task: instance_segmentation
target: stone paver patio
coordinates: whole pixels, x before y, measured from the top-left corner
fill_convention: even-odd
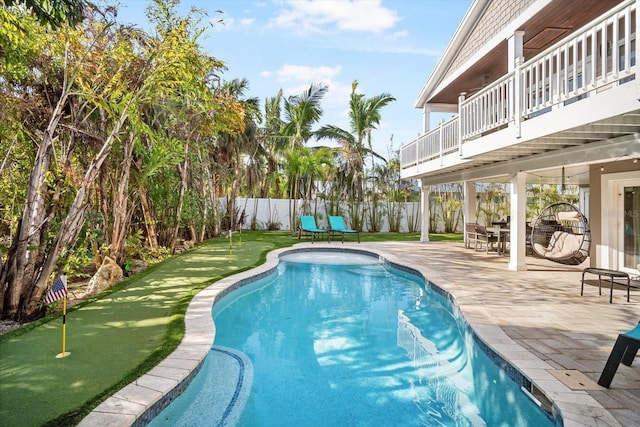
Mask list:
[[[585,285],[584,296],[580,296],[581,271],[588,265],[566,266],[527,256],[527,271],[517,272],[506,269],[509,258],[464,248],[464,244],[435,242],[333,243],[316,242],[299,244],[293,248],[321,248],[325,246],[369,250],[383,256],[390,261],[419,270],[428,280],[453,295],[467,321],[482,340],[521,371],[543,395],[552,400],[563,416],[565,426],[625,426],[640,425],[640,361],[636,360],[630,368],[621,364],[609,390],[596,384],[617,335],[634,327],[640,319],[640,289],[632,288],[630,302],[626,302],[626,289],[614,288],[613,303],[609,305],[609,286],[604,284],[602,297],[598,295],[597,279]],[[212,344],[215,330],[211,320],[211,308],[215,298],[240,280],[268,270],[277,263],[277,255],[288,248],[271,253],[263,267],[223,279],[194,297],[186,317],[187,333],[180,347],[159,366],[120,391],[96,408],[80,425],[128,426],[147,418],[161,399],[169,400],[185,377],[192,375]]]

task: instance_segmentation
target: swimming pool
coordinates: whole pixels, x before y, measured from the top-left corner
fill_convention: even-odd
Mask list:
[[[509,376],[485,353],[453,305],[438,289],[417,276],[395,268],[371,256],[342,252],[294,251],[281,257],[276,271],[229,294],[214,305],[213,316],[217,329],[214,345],[200,371],[186,391],[154,419],[151,425],[306,425],[369,425],[543,426],[555,424],[521,389],[523,379],[511,370]]]

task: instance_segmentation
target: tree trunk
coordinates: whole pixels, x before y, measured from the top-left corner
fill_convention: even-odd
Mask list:
[[[197,233],[195,228],[194,224],[190,223],[189,225],[190,235],[191,239],[194,243],[195,244],[199,243],[197,239],[198,239]]]
[[[108,232],[111,227],[109,223],[110,213],[108,184],[109,176],[106,170],[110,169],[108,163],[110,159],[106,159],[107,164],[105,168],[100,171],[98,183],[98,195],[99,199],[95,205],[99,206],[102,222],[98,222],[95,226],[100,227],[99,231],[105,239],[105,243],[109,246],[111,245],[111,237]],[[104,253],[102,253],[102,248],[98,241],[93,240],[92,243],[94,255],[94,262],[96,269],[102,265]],[[104,110],[100,109],[99,135],[103,138],[107,138],[107,116]]]
[[[138,192],[141,208],[143,213],[144,221],[144,225],[146,230],[147,242],[151,248],[155,249],[159,246],[157,233],[156,226],[155,227],[156,222],[148,196],[146,188],[140,185]]]
[[[188,182],[188,156],[189,144],[185,142],[184,153],[184,161],[182,165],[178,164],[178,170],[180,174],[181,178],[181,182],[179,192],[178,203],[176,209],[176,221],[172,236],[170,243],[170,253],[174,254],[177,239],[181,221],[181,217],[184,197]]]
[[[50,167],[54,136],[68,96],[68,91],[64,89],[52,113],[50,121],[40,143],[30,176],[24,209],[6,261],[0,274],[0,318],[19,320],[23,319],[20,312],[20,306],[24,304],[25,293],[23,289],[33,282],[37,273],[38,259],[42,259],[42,230],[48,228],[45,201],[47,190],[46,176]]]
[[[124,157],[122,163],[122,168],[121,175],[118,181],[117,193],[114,198],[113,209],[113,222],[110,251],[111,258],[120,263],[123,257],[125,240],[129,229],[131,214],[128,210],[128,191],[131,166],[133,158],[134,136],[131,133],[124,146]]]
[[[128,110],[131,100],[124,107],[108,138],[104,143],[100,151],[89,165],[79,189],[66,217],[62,223],[38,275],[30,292],[23,300],[20,308],[21,316],[28,318],[36,311],[37,305],[46,289],[49,276],[52,272],[63,248],[75,240],[84,222],[84,215],[88,206],[87,201],[89,190],[95,181],[101,168],[109,153],[115,139],[128,116]]]
[[[219,232],[217,213],[216,205],[215,186],[213,175],[210,165],[204,158],[201,151],[199,149],[198,154],[200,164],[204,171],[205,175],[205,180],[203,180],[202,190],[203,202],[203,222],[200,234],[200,242],[204,241],[207,236],[206,233],[207,225],[209,217],[209,209],[211,209],[211,220],[213,227],[213,235],[217,236]]]
[[[209,214],[209,204],[207,200],[207,181],[205,180],[202,184],[201,191],[202,189],[202,213],[201,211],[202,218],[202,222],[199,235],[194,235],[194,240],[198,243],[204,241],[206,234],[206,227]]]

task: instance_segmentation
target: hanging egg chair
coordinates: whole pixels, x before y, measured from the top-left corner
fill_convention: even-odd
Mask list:
[[[534,255],[546,259],[563,264],[572,265],[580,265],[589,255],[591,239],[589,226],[586,218],[577,207],[568,203],[555,203],[545,208],[537,218],[531,230],[531,246]]]

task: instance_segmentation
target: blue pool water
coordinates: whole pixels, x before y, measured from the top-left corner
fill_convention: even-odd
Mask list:
[[[549,426],[556,425],[480,347],[449,301],[416,276],[391,267],[370,256],[341,252],[296,252],[282,257],[274,273],[232,292],[214,305],[213,316],[216,327],[215,342],[201,369],[187,390],[153,420],[150,426],[212,426],[221,425],[256,426]]]

